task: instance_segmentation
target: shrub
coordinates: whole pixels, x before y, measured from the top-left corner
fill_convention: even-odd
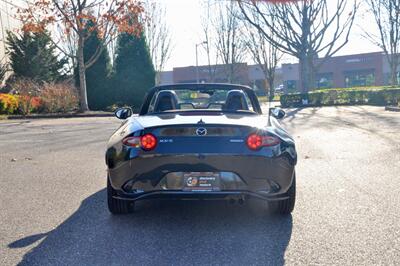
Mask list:
[[[18,100],[16,96],[9,94],[0,94],[0,113],[3,114],[12,114],[16,112],[18,108]]]
[[[19,112],[23,115],[27,115],[31,113],[35,113],[43,111],[43,102],[41,98],[37,96],[21,95],[19,96],[18,97],[19,106],[18,108]]]
[[[388,105],[397,105],[400,101],[400,89],[388,89],[384,88],[382,89],[367,89],[363,90],[357,89],[343,89],[319,91],[315,91],[307,93],[301,93],[282,95],[281,98],[281,104],[283,108],[304,106],[303,101],[309,102],[305,105],[312,106],[337,105],[344,105],[365,104],[381,106]]]
[[[37,112],[41,111],[41,110],[43,107],[43,102],[41,98],[39,97],[32,97],[31,100],[31,104],[32,110]]]
[[[18,95],[19,105],[19,112],[24,115],[27,115],[36,110],[39,109],[38,102],[40,101],[36,100],[32,100],[40,94],[40,85],[36,82],[30,79],[21,78],[14,81],[10,84],[11,92]],[[32,105],[36,104],[36,106]]]
[[[68,112],[77,110],[79,101],[78,100],[77,92],[75,87],[68,83],[48,83],[44,84],[43,88],[40,95],[43,102],[43,106],[46,112],[52,113],[61,112]]]

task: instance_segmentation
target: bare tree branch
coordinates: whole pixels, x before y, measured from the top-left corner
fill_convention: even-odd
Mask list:
[[[160,74],[164,69],[166,64],[170,58],[173,47],[171,33],[168,26],[165,21],[166,11],[160,4],[153,0],[147,0],[145,3],[146,16],[145,27],[144,29],[147,43],[149,48],[150,55],[152,59],[156,72],[156,84],[160,84]]]
[[[238,63],[243,62],[246,54],[246,46],[243,37],[240,33],[241,22],[238,16],[239,10],[234,2],[215,2],[216,15],[213,19],[213,28],[216,38],[215,47],[219,57],[226,68],[227,81],[231,83],[239,82],[237,75],[237,71]]]
[[[394,86],[399,84],[398,75],[398,69],[400,62],[400,54],[399,56],[400,48],[400,0],[368,0],[369,12],[373,15],[379,34],[375,35],[364,30],[364,37],[368,39],[383,50],[390,66],[390,84]]]
[[[348,43],[350,34],[358,8],[358,4],[357,0],[344,1],[340,0],[336,0],[336,9],[328,9],[328,0],[298,1],[293,3],[279,4],[270,4],[264,1],[242,0],[237,0],[241,12],[242,18],[255,27],[270,43],[283,52],[293,56],[299,59],[300,67],[300,78],[302,91],[307,91],[315,87],[314,77],[315,73],[321,64],[315,65],[315,59],[319,56],[324,59],[320,61],[324,63],[326,59],[334,55]],[[349,6],[348,2],[353,2],[353,6]],[[273,16],[275,20],[269,19]],[[349,13],[348,8],[352,8]]]
[[[252,57],[253,61],[260,67],[263,73],[264,77],[268,83],[267,93],[271,102],[274,96],[274,86],[276,69],[280,60],[282,59],[283,53],[278,50],[277,47],[270,43],[259,30],[248,23],[245,23],[245,29],[243,33],[245,37],[245,42],[247,49]],[[271,15],[270,19],[274,20],[276,18]],[[259,20],[259,17],[254,19]]]

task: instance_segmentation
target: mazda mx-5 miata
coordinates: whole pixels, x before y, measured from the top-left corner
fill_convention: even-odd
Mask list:
[[[276,108],[271,108],[268,115],[263,116],[258,100],[253,90],[245,86],[225,84],[175,84],[155,87],[148,92],[138,116],[132,116],[132,108],[121,108],[116,111],[116,116],[124,121],[117,131],[110,138],[106,153],[106,163],[108,167],[107,192],[109,210],[114,214],[129,213],[133,211],[135,202],[144,199],[166,198],[171,199],[223,199],[241,202],[248,198],[256,198],[267,201],[275,212],[281,214],[288,214],[293,211],[295,203],[296,184],[295,169],[297,158],[294,141],[278,122],[285,114],[283,110]]]

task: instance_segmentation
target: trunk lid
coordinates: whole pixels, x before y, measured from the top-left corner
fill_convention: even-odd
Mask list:
[[[143,129],[168,126],[185,125],[206,126],[212,125],[229,126],[241,126],[262,128],[267,126],[268,122],[268,118],[260,115],[238,114],[205,115],[195,115],[173,114],[164,114],[160,115],[148,115],[144,116],[134,117],[134,123],[138,123]]]
[[[135,122],[139,125],[145,133],[151,133],[157,137],[158,143],[154,153],[167,154],[175,153],[184,154],[192,153],[203,154],[246,154],[251,152],[246,145],[246,138],[258,128],[265,128],[267,125],[267,118],[259,115],[239,115],[235,114],[209,115],[196,115],[162,114],[164,115],[140,116],[135,118]]]

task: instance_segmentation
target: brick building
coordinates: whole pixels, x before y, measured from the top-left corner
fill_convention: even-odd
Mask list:
[[[386,58],[383,53],[379,52],[374,53],[369,53],[334,57],[327,59],[324,63],[321,58],[316,60],[315,65],[322,64],[315,78],[315,88],[343,88],[365,86],[380,86],[388,84],[390,74],[389,65]],[[282,67],[283,82],[285,89],[289,92],[298,90],[300,81],[299,74],[299,64],[283,64]]]
[[[247,65],[247,63],[240,63],[233,66],[235,75],[232,78],[232,83],[247,85],[255,89],[259,95],[264,95],[266,90],[267,86],[263,73],[260,67],[256,65]],[[161,81],[161,84],[182,83],[195,83],[197,79],[196,66],[189,66],[187,67],[177,67],[170,71],[166,71],[162,72],[160,77]],[[198,69],[199,81],[207,83],[213,82],[220,83],[229,83],[227,72],[229,70],[229,66],[221,65],[215,65],[211,66],[205,65],[207,66],[199,66]],[[279,68],[277,71],[276,84],[282,84],[281,72]]]
[[[23,0],[11,0],[7,1],[0,1],[0,63],[3,65],[8,63],[7,45],[6,44],[7,31],[16,29],[20,26],[20,22],[15,18],[16,16],[15,12],[17,8],[23,6],[24,2]],[[11,73],[7,73],[7,77],[8,75]]]
[[[315,78],[315,84],[316,88],[340,88],[364,86],[380,86],[388,84],[390,74],[389,65],[385,56],[381,51],[375,53],[371,53],[332,57],[326,60],[316,59],[316,65],[320,64],[320,68]],[[249,65],[245,63],[240,63],[235,66],[236,72],[235,79],[233,83],[237,83],[250,86],[258,90],[259,94],[263,94],[267,88],[267,84],[262,71],[258,65]],[[282,84],[285,92],[294,92],[299,90],[299,63],[294,64],[283,64],[276,72],[275,88]],[[172,83],[185,83],[196,82],[196,67],[192,66],[175,68],[171,71],[162,72],[161,84]],[[209,66],[199,66],[198,70],[200,82],[228,82],[226,71],[226,66],[222,65],[210,66],[214,78],[210,78],[210,70]]]

